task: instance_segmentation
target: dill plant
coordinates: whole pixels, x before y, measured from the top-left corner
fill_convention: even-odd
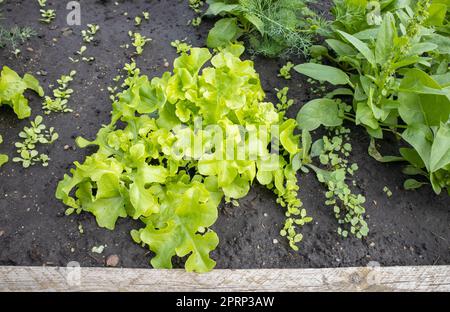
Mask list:
[[[249,51],[255,54],[259,54],[269,57],[286,57],[290,55],[307,55],[314,36],[326,24],[325,20],[309,9],[308,4],[313,1],[301,0],[238,0],[234,1],[218,0],[208,0],[209,8],[206,15],[222,15],[231,16],[235,21],[236,27],[227,27],[223,31],[230,32],[234,31],[237,35],[232,39],[244,38],[249,44]],[[222,36],[227,40],[222,40],[219,28],[223,28],[223,24],[217,24],[210,32],[209,37],[218,36],[221,40],[209,40],[209,42],[219,42],[214,46],[208,45],[213,48],[229,43],[227,36]]]

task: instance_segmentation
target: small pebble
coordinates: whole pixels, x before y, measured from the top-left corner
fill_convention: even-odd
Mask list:
[[[106,266],[111,267],[115,267],[119,264],[119,260],[120,260],[118,256],[114,254],[115,255],[111,255],[107,257],[106,262]]]
[[[69,150],[70,148],[70,146],[69,145],[65,145],[64,148],[64,150]]]
[[[169,67],[169,62],[165,62],[164,65],[164,67],[167,67],[165,68]]]
[[[264,213],[264,217],[268,217],[268,214],[266,213]]]
[[[0,230],[0,237],[4,235],[5,231],[4,233],[4,230]]]
[[[374,241],[373,243],[372,241],[369,246],[372,247],[376,246],[375,245]]]
[[[273,239],[273,244],[278,244],[278,240],[277,239]]]
[[[375,261],[369,261],[367,265],[367,267],[379,267],[381,266],[379,262]]]
[[[27,47],[26,50],[30,52],[33,52],[35,50],[33,48],[29,47]]]

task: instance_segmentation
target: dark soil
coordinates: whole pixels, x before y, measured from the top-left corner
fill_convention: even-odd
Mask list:
[[[141,71],[151,77],[159,76],[168,69],[163,66],[166,58],[170,64],[177,54],[170,45],[171,41],[185,38],[195,46],[203,46],[212,22],[204,22],[199,29],[187,25],[187,21],[194,16],[186,1],[117,1],[82,1],[82,26],[67,27],[66,22],[66,1],[49,0],[49,7],[57,10],[57,19],[49,26],[38,23],[39,9],[36,1],[7,1],[3,6],[3,25],[33,26],[39,35],[21,47],[22,53],[17,59],[5,49],[0,50],[0,64],[10,66],[21,74],[29,72],[37,76],[48,93],[58,77],[76,68],[78,74],[72,86],[75,92],[69,104],[75,113],[67,114],[53,114],[45,118],[45,123],[56,128],[61,138],[47,149],[51,159],[49,168],[36,166],[26,170],[11,162],[0,169],[0,265],[65,265],[71,261],[77,261],[83,266],[104,266],[106,256],[117,254],[120,259],[119,265],[126,267],[149,267],[150,252],[131,241],[129,230],[139,227],[139,222],[120,219],[114,232],[99,228],[90,214],[65,217],[65,206],[53,197],[57,184],[75,160],[81,161],[93,151],[75,148],[75,136],[93,138],[101,125],[108,122],[111,108],[107,86],[114,84],[112,79],[130,58],[133,49],[127,50],[119,46],[130,42],[127,31],[134,28],[133,18],[144,10],[151,12],[151,21],[142,23],[139,32],[154,39],[136,59]],[[354,149],[350,160],[358,163],[360,168],[356,176],[358,189],[367,199],[366,209],[370,232],[368,238],[361,240],[354,238],[342,239],[336,233],[337,223],[331,209],[324,205],[324,189],[312,174],[300,176],[300,196],[314,221],[303,229],[304,239],[299,252],[294,252],[278,234],[284,219],[284,211],[275,201],[275,196],[263,187],[256,185],[238,208],[223,204],[220,208],[220,218],[214,227],[222,241],[213,255],[218,268],[283,268],[365,266],[370,261],[376,261],[383,265],[417,265],[450,264],[449,240],[450,202],[448,195],[436,196],[429,186],[416,191],[406,191],[401,188],[404,180],[401,164],[380,164],[367,155],[368,137],[360,128],[354,128],[351,136]],[[256,58],[255,64],[270,99],[273,99],[273,89],[288,85],[297,103],[290,111],[290,116],[294,116],[300,105],[313,98],[312,88],[297,73],[289,83],[277,78],[278,69],[285,61]],[[15,152],[14,144],[21,129],[28,124],[29,120],[18,121],[11,110],[2,107],[0,111],[0,132],[6,141],[0,147],[0,152],[13,156]],[[91,66],[84,62],[72,64],[68,58],[83,45],[80,33],[87,23],[97,23],[101,27],[94,45],[88,45],[87,56],[95,56],[96,60]],[[42,113],[40,99],[34,94],[28,93],[34,116]],[[393,139],[386,141],[385,151],[395,152],[398,143]],[[101,254],[91,253],[92,246],[106,245],[105,251]],[[386,185],[394,195],[390,199],[383,191]],[[36,75],[38,71],[47,72],[45,76]],[[80,223],[84,229],[84,235],[78,229]]]

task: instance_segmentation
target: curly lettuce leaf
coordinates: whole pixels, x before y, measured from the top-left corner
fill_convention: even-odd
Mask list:
[[[15,71],[4,65],[0,77],[0,106],[4,104],[12,107],[19,119],[23,119],[29,117],[31,114],[31,108],[29,107],[28,102],[23,93],[28,89],[35,91],[41,98],[44,94],[44,91],[39,84],[38,80],[31,75],[27,74],[26,73],[22,79]]]

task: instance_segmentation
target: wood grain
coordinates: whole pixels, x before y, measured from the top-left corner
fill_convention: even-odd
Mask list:
[[[450,291],[450,266],[430,266],[339,268],[313,269],[266,269],[244,270],[215,270],[211,273],[203,274],[187,273],[182,270],[126,269],[116,268],[40,267],[7,267],[0,267],[0,291],[124,291],[152,292],[167,291],[212,291],[216,292],[227,291],[287,291],[305,292],[318,291]]]

